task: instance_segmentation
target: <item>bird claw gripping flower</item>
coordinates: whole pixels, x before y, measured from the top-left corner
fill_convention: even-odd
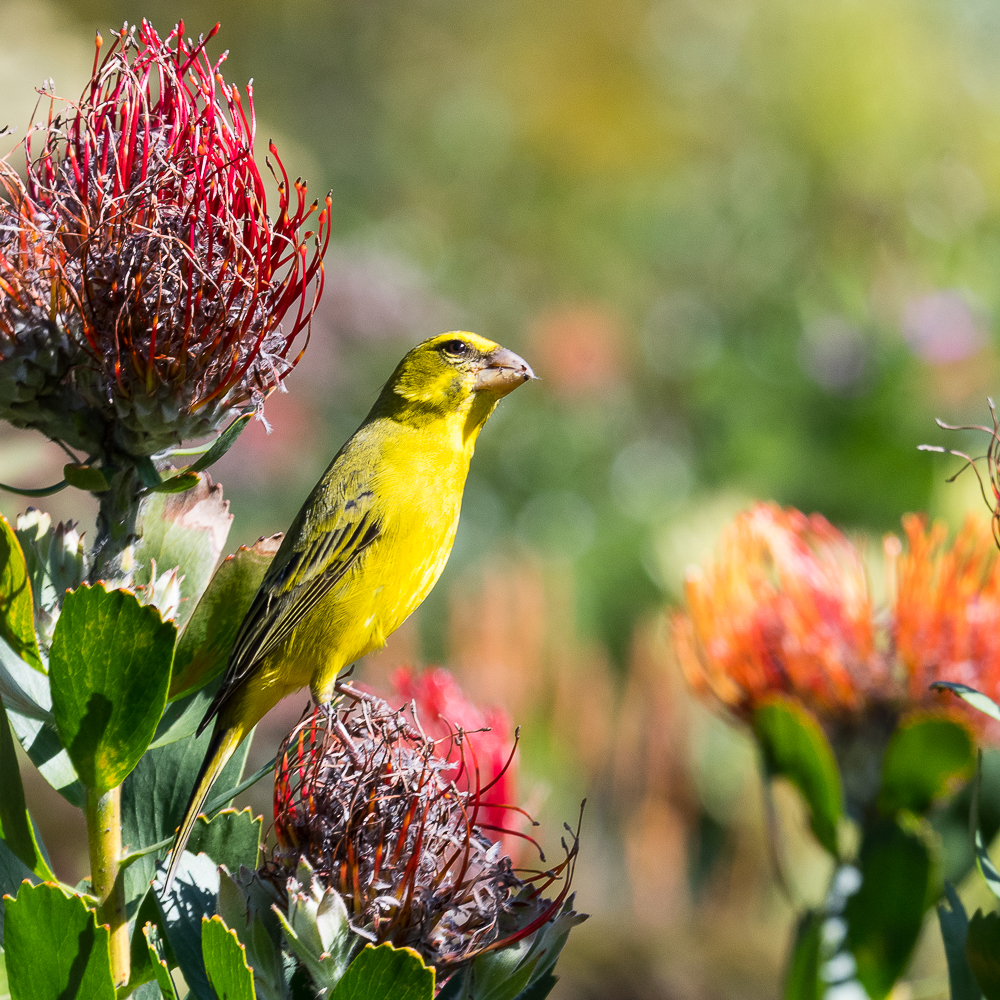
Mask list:
[[[484,794],[503,774],[482,781],[473,748],[461,728],[438,741],[425,735],[411,703],[411,721],[381,699],[342,684],[343,704],[318,706],[287,736],[277,756],[274,798],[275,849],[259,874],[287,893],[287,923],[303,907],[293,904],[294,872],[306,861],[320,887],[340,894],[353,932],[372,942],[412,948],[437,970],[438,985],[479,956],[498,951],[539,932],[560,915],[568,896],[578,848],[578,830],[562,864],[540,873],[514,872],[510,859],[477,826]],[[542,899],[542,893],[555,881],[563,882],[555,900]],[[301,890],[318,900],[316,884]],[[447,759],[455,746],[459,751],[457,760]]]
[[[55,95],[42,91],[50,106],[47,121],[32,127],[23,143],[27,176],[23,182],[9,159],[0,160],[0,180],[7,197],[0,200],[0,418],[34,429],[114,465],[115,456],[151,456],[187,439],[215,433],[236,410],[257,409],[297,362],[296,338],[308,328],[323,285],[322,258],[330,238],[330,198],[316,216],[314,233],[300,230],[320,206],[307,204],[305,183],[290,183],[272,142],[279,201],[276,220],[269,218],[264,183],[252,152],[256,127],[251,85],[244,98],[220,76],[224,55],[212,62],[205,49],[219,25],[199,41],[184,40],[182,22],[162,40],[147,22],[118,32],[103,59],[100,34],[91,78],[80,98],[57,115]]]

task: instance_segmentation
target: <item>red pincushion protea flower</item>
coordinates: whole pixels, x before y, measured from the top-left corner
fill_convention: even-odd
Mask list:
[[[1000,561],[990,535],[970,518],[949,547],[946,527],[942,522],[929,526],[925,517],[910,514],[902,520],[908,547],[898,556],[896,570],[896,595],[894,611],[894,637],[897,654],[907,673],[910,697],[915,701],[926,700],[929,685],[938,680],[958,682],[974,687],[994,699],[1000,698]]]
[[[510,808],[517,799],[516,758],[511,755],[510,748],[514,739],[509,718],[501,709],[483,710],[466,699],[461,689],[447,670],[437,668],[417,674],[409,667],[402,667],[393,674],[392,683],[396,693],[404,699],[415,702],[421,725],[425,733],[437,742],[439,752],[452,762],[459,762],[464,752],[472,756],[482,784],[489,787],[480,794],[481,805],[479,827],[505,835],[511,825]],[[467,768],[457,784],[464,791],[469,791],[472,778]],[[457,729],[464,731],[465,737],[461,746],[450,739]]]
[[[577,850],[576,836],[564,862],[545,872],[516,874],[498,844],[481,831],[482,797],[489,788],[478,779],[465,732],[456,727],[440,743],[421,731],[419,716],[413,725],[381,699],[341,685],[347,708],[317,706],[286,738],[277,756],[274,797],[274,830],[277,846],[261,873],[281,890],[301,859],[307,859],[321,881],[343,896],[353,926],[380,942],[413,947],[438,969],[440,981],[461,963],[487,950],[497,950],[533,933],[558,914],[568,894]],[[543,900],[540,894],[559,878],[563,884],[556,900]],[[460,748],[457,763],[447,758],[452,744]],[[468,790],[461,789],[468,770],[472,774]]]
[[[686,585],[688,612],[673,616],[676,647],[685,675],[696,690],[710,692],[739,714],[749,713],[762,698],[777,692],[793,692],[808,706],[832,714],[851,714],[861,709],[869,693],[887,684],[885,665],[875,652],[872,607],[863,564],[855,547],[822,517],[760,503],[737,518],[722,536],[716,561],[704,571],[691,572]]]
[[[0,416],[20,426],[33,427],[95,455],[151,455],[181,440],[214,432],[235,408],[257,407],[298,361],[297,338],[308,326],[322,288],[322,258],[330,237],[329,200],[316,219],[316,234],[300,230],[319,205],[307,206],[305,183],[290,184],[272,143],[270,150],[280,172],[278,217],[269,219],[263,180],[252,153],[256,127],[251,86],[244,101],[237,87],[226,84],[205,48],[219,25],[197,43],[184,39],[182,22],[163,40],[145,20],[139,28],[123,28],[102,60],[99,35],[92,77],[79,100],[34,129],[42,134],[41,150],[30,133],[24,144],[28,171],[24,183],[8,161],[0,161],[0,178],[9,200],[0,202]]]

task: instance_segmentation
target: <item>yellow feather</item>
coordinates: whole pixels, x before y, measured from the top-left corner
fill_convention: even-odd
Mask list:
[[[317,703],[332,700],[337,676],[345,667],[383,645],[390,634],[423,602],[444,569],[455,539],[465,482],[478,434],[501,397],[534,376],[525,361],[483,337],[462,332],[444,334],[417,345],[398,365],[363,424],[340,451],[297,515],[239,631],[221,689],[201,726],[216,717],[212,745],[175,841],[167,882],[168,888],[193,823],[214,780],[247,732],[282,698],[308,684]]]

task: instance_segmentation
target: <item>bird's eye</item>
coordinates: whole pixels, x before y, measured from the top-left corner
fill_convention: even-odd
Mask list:
[[[468,353],[469,347],[464,341],[457,339],[449,341],[442,345],[442,350],[447,354],[452,356],[461,357]]]

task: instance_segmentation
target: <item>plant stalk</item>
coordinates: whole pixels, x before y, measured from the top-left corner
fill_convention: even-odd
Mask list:
[[[110,475],[110,489],[97,495],[99,506],[96,522],[96,538],[91,554],[89,582],[93,584],[100,580],[112,580],[121,575],[121,558],[126,548],[135,541],[137,520],[142,486],[135,467],[129,464],[123,464],[112,472],[106,465],[105,469]]]
[[[91,867],[91,878],[93,893],[99,900],[97,914],[98,922],[109,925],[111,969],[116,987],[128,982],[130,971],[130,955],[125,900],[124,880],[119,870],[119,863],[122,853],[121,820],[121,790],[119,786],[101,795],[88,788],[86,800],[86,819]]]

